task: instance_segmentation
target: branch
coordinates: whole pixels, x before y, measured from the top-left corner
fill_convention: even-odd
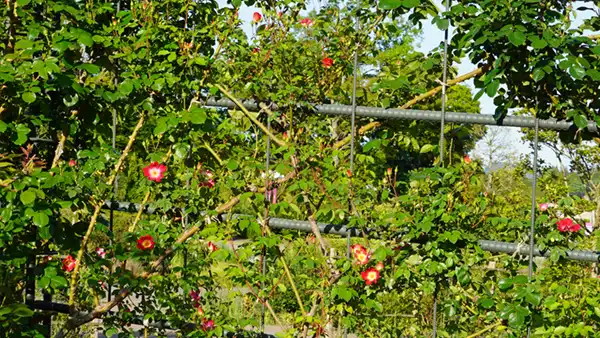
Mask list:
[[[64,146],[66,141],[66,135],[64,131],[60,134],[59,138],[59,142],[55,151],[55,155],[52,163],[51,168],[55,168],[57,166],[61,156],[64,150]]]
[[[447,85],[450,86],[455,85],[470,79],[479,75],[485,72],[489,69],[489,66],[485,66],[476,69],[468,73],[462,75],[458,77],[447,82]],[[407,109],[417,103],[435,95],[442,90],[442,86],[438,86],[431,90],[414,98],[406,103],[399,108],[401,109]],[[383,124],[378,121],[373,121],[363,126],[358,130],[358,134],[362,135],[369,131],[379,127]],[[351,136],[347,136],[347,137],[341,140],[334,144],[334,149],[338,149],[343,147],[351,141]]]
[[[75,298],[76,285],[78,272],[82,264],[83,255],[91,234],[94,228],[102,206],[103,206],[105,201],[103,200],[98,202],[96,206],[85,235],[81,243],[80,249],[77,255],[75,268],[72,273],[69,300],[69,305],[73,306]],[[127,145],[123,152],[106,184],[111,187],[119,171],[132,146],[135,139],[144,122],[144,115],[142,114],[130,137]]]
[[[269,131],[262,123],[252,116],[248,110],[230,93],[223,87],[219,84],[215,84],[216,89],[217,88],[226,96],[237,105],[244,114],[267,135],[278,145],[284,147],[288,146],[286,142],[282,141]],[[262,103],[261,108],[263,104]]]
[[[121,303],[129,295],[131,291],[127,286],[120,290],[118,295],[111,301],[97,307],[93,311],[88,313],[75,315],[66,322],[66,330],[72,330],[93,320],[102,316],[114,307]],[[200,226],[196,225],[187,230],[178,238],[173,247],[167,250],[151,265],[151,269],[137,277],[146,279],[151,276],[166,259],[170,255],[174,252],[177,245],[183,243],[200,230]],[[214,210],[218,213],[222,213],[234,207],[240,200],[241,194],[222,204]],[[283,183],[295,177],[295,173],[291,172],[276,182]],[[252,189],[250,190],[259,193],[264,193],[267,189],[263,187],[258,189]],[[62,329],[54,338],[64,338],[65,333]],[[211,221],[207,218],[207,222]]]

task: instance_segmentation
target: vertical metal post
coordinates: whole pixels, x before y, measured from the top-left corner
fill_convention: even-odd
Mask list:
[[[444,166],[445,148],[444,140],[445,138],[445,120],[447,93],[447,80],[448,58],[448,45],[450,22],[449,17],[447,27],[444,31],[444,42],[443,65],[442,84],[441,107],[441,122],[440,131],[439,150],[440,158],[439,163],[442,168]],[[435,290],[433,296],[433,304],[432,337],[437,338],[437,314],[438,298],[439,286],[436,280]],[[446,0],[445,5],[446,12],[450,10],[450,0]]]
[[[445,153],[444,149],[445,127],[446,97],[447,81],[447,71],[448,55],[447,57],[448,49],[448,42],[449,34],[450,20],[448,17],[448,26],[444,32],[444,43],[443,66],[442,82],[441,113],[441,120],[440,139],[439,144],[440,152],[440,164],[443,168],[444,164],[444,159]],[[450,8],[450,0],[446,0],[445,8],[447,12]]]
[[[358,40],[359,25],[358,14],[355,23],[356,42],[353,63],[353,73],[352,96],[351,128],[350,160],[350,167],[349,169],[351,174],[350,179],[350,184],[348,194],[349,211],[354,212],[352,201],[353,192],[352,194],[354,171],[355,141],[356,127],[355,128],[356,112],[356,94],[357,88],[358,66],[358,61],[359,39]],[[350,250],[351,240],[350,233],[347,234],[347,250],[346,255],[348,259],[350,257],[351,248]],[[344,327],[343,337],[346,338],[348,333],[347,327]]]
[[[52,321],[52,314],[48,313],[47,313],[44,318],[43,320],[43,324],[46,330],[47,337],[50,338],[52,337],[51,327]],[[48,304],[52,302],[52,294],[47,292],[43,292],[43,298],[44,302]]]
[[[536,207],[536,197],[538,161],[538,143],[539,123],[539,119],[535,118],[535,123],[534,132],[535,130],[534,138],[533,161],[532,195],[531,208],[531,221],[529,237],[530,241],[529,250],[529,255],[528,278],[529,282],[531,282],[533,277],[533,259],[534,255],[535,233]],[[527,336],[529,338],[531,335],[531,325],[528,325]]]
[[[268,226],[269,206],[271,199],[274,194],[273,189],[269,189],[270,187],[270,160],[271,154],[270,150],[271,144],[271,140],[269,135],[267,135],[266,150],[265,177],[265,201],[264,226]],[[265,287],[264,280],[266,273],[266,248],[263,246],[261,254],[262,257],[261,272],[263,279],[261,283],[261,288],[264,292]],[[260,331],[264,336],[265,324],[265,298],[261,304]],[[267,115],[267,126],[269,133],[271,130],[271,117]],[[263,231],[263,237],[264,235],[264,229]]]
[[[112,237],[113,233],[114,215],[115,197],[118,192],[118,179],[119,177],[117,172],[114,180],[113,189],[113,197],[111,200],[111,205],[109,219],[109,232]],[[116,149],[116,136],[117,120],[117,116],[116,109],[113,109],[112,116],[112,147],[114,152]],[[112,286],[109,280],[107,284],[107,298],[109,302],[111,299]],[[117,3],[116,13],[119,14],[120,10],[121,1],[119,0]],[[118,84],[118,76],[114,78],[115,88]],[[112,246],[112,240],[109,240],[109,245]],[[112,272],[112,266],[111,268],[111,274]],[[117,71],[118,73],[118,66]]]
[[[534,247],[535,241],[534,237],[535,233],[536,205],[536,196],[538,160],[538,139],[539,121],[536,117],[535,124],[534,146],[533,153],[533,167],[532,190],[531,213],[530,237],[529,258],[528,277],[530,282],[532,280],[533,272],[533,267]]]
[[[28,256],[26,266],[26,273],[25,296],[25,304],[29,306],[33,305],[35,301],[35,285],[36,287],[35,278],[35,271],[36,261],[35,248],[34,251]]]

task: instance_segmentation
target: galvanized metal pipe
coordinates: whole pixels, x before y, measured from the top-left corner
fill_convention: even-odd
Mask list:
[[[483,250],[493,252],[514,254],[516,252],[524,256],[529,256],[530,246],[513,243],[485,240],[479,240],[478,243]],[[376,232],[374,229],[369,229],[361,230],[357,228],[349,228],[343,225],[324,223],[317,223],[321,232],[328,234],[341,236],[362,237],[363,230],[367,234]],[[306,221],[286,219],[282,218],[269,218],[269,226],[274,229],[303,231],[301,232],[312,232],[310,222]],[[572,251],[566,251],[566,258],[572,260],[591,262],[600,262],[600,252],[574,250]],[[141,205],[127,202],[114,202],[115,210],[136,213]],[[545,257],[549,257],[549,252],[542,252],[538,249],[534,247],[533,256]],[[241,217],[249,217],[249,215],[234,214],[229,216],[233,219]],[[147,208],[146,213],[153,213],[157,210],[153,208]],[[110,209],[110,202],[106,202],[104,208]]]
[[[445,122],[513,127],[535,128],[535,118],[526,116],[508,116],[500,121],[496,120],[493,115],[458,112],[445,112]],[[400,119],[439,122],[442,120],[442,111],[402,109],[388,109],[376,107],[356,106],[356,116],[387,119]],[[340,105],[322,104],[313,106],[314,112],[329,115],[334,115],[351,116],[352,112],[352,106],[348,105]],[[571,122],[549,118],[550,119],[539,120],[539,128],[547,130],[557,130],[562,131],[572,129],[577,131],[577,127]],[[206,106],[234,109],[237,107],[233,102],[227,99],[209,99]],[[242,102],[246,109],[257,111],[259,110],[258,104],[254,101],[248,100]],[[588,121],[587,130],[593,133],[598,133],[598,129],[595,121]]]

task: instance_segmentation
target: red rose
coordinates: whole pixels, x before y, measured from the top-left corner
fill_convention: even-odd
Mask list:
[[[331,68],[329,67],[333,66],[334,60],[328,57],[326,57],[322,59],[322,63],[323,67],[327,68]]]
[[[213,319],[209,320],[203,319],[202,324],[202,330],[205,331],[212,330],[215,328],[215,324]]]
[[[361,273],[362,280],[363,279],[366,283],[368,285],[375,284],[378,280],[380,278],[380,274],[379,271],[374,268],[370,268]]]
[[[302,26],[307,27],[311,26],[313,22],[312,21],[310,18],[305,18],[301,20],[300,23]]]
[[[166,172],[167,168],[165,165],[161,164],[159,166],[158,162],[154,162],[149,165],[143,169],[144,174],[149,180],[157,182],[160,182],[163,177],[164,177],[164,173]]]
[[[137,248],[141,250],[151,250],[155,247],[155,243],[152,236],[150,235],[145,235],[140,237],[137,241]]]
[[[68,164],[71,168],[72,167],[76,166],[77,162],[73,159],[72,159],[70,160],[69,160]]]
[[[213,252],[219,249],[218,248],[215,244],[211,243],[213,242],[208,242],[208,244],[207,245],[210,251]]]
[[[384,269],[384,264],[381,262],[380,262],[376,264],[375,269],[378,271],[380,271]]]
[[[369,256],[368,252],[364,249],[360,250],[358,250],[354,252],[354,256],[356,260],[357,260],[359,264],[364,265],[369,262]]]
[[[469,155],[465,155],[464,157],[464,161],[466,164],[470,164],[471,162],[471,157],[470,159]]]
[[[100,248],[96,248],[96,250],[95,250],[98,256],[104,259],[106,255],[106,253],[105,249],[98,247]]]
[[[259,12],[255,12],[253,15],[253,22],[256,23],[260,21],[261,21],[262,17],[262,16]]]
[[[556,222],[558,230],[561,232],[566,232],[571,231],[571,229],[573,226],[573,222],[570,218],[560,219],[557,223]]]
[[[63,259],[62,262],[62,270],[67,271],[65,272],[70,272],[74,270],[76,266],[76,260],[70,255],[69,255]]]

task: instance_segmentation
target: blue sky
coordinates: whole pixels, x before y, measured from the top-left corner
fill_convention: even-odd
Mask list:
[[[423,22],[422,40],[417,48],[421,52],[426,53],[437,47],[443,39],[443,31],[441,31],[429,21]],[[502,127],[507,130],[505,139],[509,148],[514,149],[515,154],[530,154],[531,150],[527,145],[521,141],[521,134],[518,128]],[[239,18],[245,22],[244,29],[249,35],[252,31],[250,23],[254,12],[260,12],[260,8],[244,6],[239,11]],[[493,102],[493,99],[484,94],[480,99],[480,105],[482,114],[494,114],[496,107]],[[557,166],[558,160],[550,149],[542,148],[539,156],[545,160],[550,164]],[[457,66],[459,75],[472,71],[476,68],[469,60],[463,59]],[[574,26],[579,25],[589,14],[584,17],[581,12],[577,16],[574,21]],[[311,0],[307,12],[313,9],[321,3],[317,0]],[[474,153],[481,153],[486,151],[480,143]],[[443,8],[443,0],[434,0],[439,9]],[[470,80],[462,83],[474,89],[473,82],[474,81]],[[576,9],[583,3],[577,0],[572,7]],[[226,5],[226,0],[218,0],[218,3],[222,6]],[[450,28],[450,38],[452,35],[452,28]]]

